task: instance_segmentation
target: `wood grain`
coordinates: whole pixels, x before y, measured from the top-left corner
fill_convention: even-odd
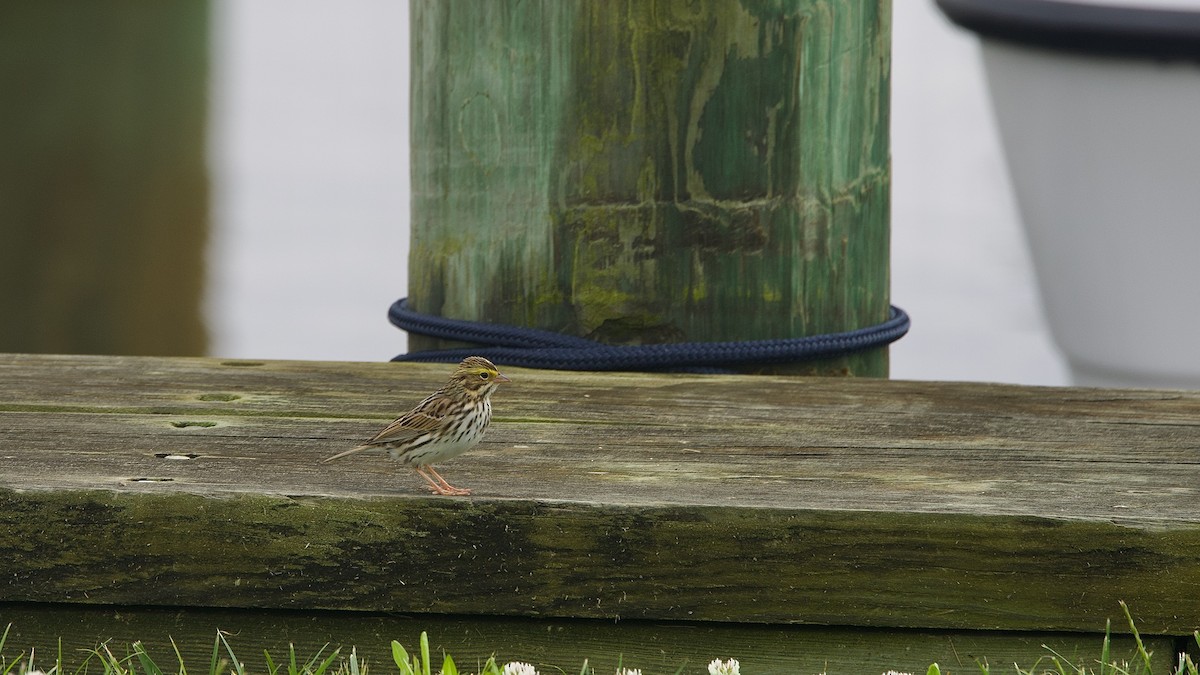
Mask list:
[[[408,289],[413,310],[440,316],[542,328],[618,344],[787,338],[863,328],[888,318],[890,161],[889,152],[890,4],[889,0],[693,1],[685,5],[554,0],[495,0],[462,12],[443,2],[413,2],[412,231]],[[828,374],[887,375],[886,348],[786,367]],[[443,343],[413,335],[409,346],[418,352]]]
[[[511,371],[514,382],[495,397],[495,425],[481,447],[441,468],[452,481],[474,488],[476,497],[453,499],[426,495],[417,478],[382,455],[364,455],[321,466],[318,461],[366,437],[444,380],[448,366],[9,355],[0,357],[0,551],[0,600],[345,610],[565,618],[679,620],[927,629],[1101,630],[1126,599],[1146,633],[1187,634],[1199,626],[1200,545],[1200,393],[744,376],[681,376]]]

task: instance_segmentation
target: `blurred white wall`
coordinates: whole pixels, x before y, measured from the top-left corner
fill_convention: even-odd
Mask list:
[[[406,291],[408,242],[408,66],[407,3],[381,0],[328,3],[311,0],[219,0],[214,3],[211,159],[215,200],[208,315],[214,356],[381,361],[405,350],[403,333],[387,324],[386,308]]]
[[[1033,270],[1018,217],[986,91],[976,38],[946,22],[930,0],[895,0],[893,20],[892,137],[893,159],[892,300],[913,316],[913,331],[892,347],[892,378],[966,380],[1058,385],[1069,382],[1065,364],[1054,349],[1038,298]]]
[[[209,310],[214,356],[381,361],[405,350],[404,336],[386,322],[387,306],[406,292],[408,204],[407,97],[408,79],[407,5],[393,0],[349,0],[333,4],[309,0],[219,0],[215,3],[212,160],[216,201]],[[893,107],[893,301],[913,315],[914,330],[892,348],[892,377],[902,379],[974,380],[1047,384],[1066,384],[1066,373],[1048,338],[988,105],[975,41],[943,20],[930,0],[896,0],[894,8]]]

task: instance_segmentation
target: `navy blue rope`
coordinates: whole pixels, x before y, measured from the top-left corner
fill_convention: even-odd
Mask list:
[[[391,323],[408,332],[441,339],[476,343],[482,346],[474,348],[435,350],[397,355],[392,361],[456,362],[470,355],[479,355],[504,365],[565,370],[726,372],[733,366],[787,363],[833,357],[883,346],[901,338],[911,326],[908,314],[892,305],[889,319],[881,324],[844,332],[796,338],[724,342],[676,343],[626,346],[607,345],[586,339],[538,329],[451,319],[418,313],[409,309],[405,297],[391,305],[389,316]]]

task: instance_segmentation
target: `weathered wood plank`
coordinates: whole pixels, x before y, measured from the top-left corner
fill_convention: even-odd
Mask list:
[[[436,498],[422,493],[418,480],[382,456],[363,456],[326,466],[318,460],[368,435],[442,381],[446,366],[135,358],[0,356],[0,551],[0,599],[232,607],[283,607],[555,617],[669,619],[922,628],[1098,631],[1126,599],[1148,633],[1182,634],[1200,627],[1200,606],[1190,602],[1200,582],[1200,393],[770,377],[512,372],[515,382],[496,397],[496,424],[482,447],[444,467],[451,479],[477,491],[471,499]]]
[[[739,658],[744,672],[854,675],[895,670],[922,674],[930,663],[938,662],[944,673],[978,673],[977,662],[986,660],[996,672],[1010,672],[1014,662],[1026,669],[1049,654],[1047,647],[1079,664],[1092,664],[1101,655],[1102,634],[899,631],[860,631],[848,628],[703,623],[450,617],[434,615],[399,616],[338,612],[297,613],[291,612],[55,606],[0,604],[0,629],[12,622],[7,656],[34,648],[43,667],[57,651],[61,636],[69,673],[86,657],[86,651],[107,640],[117,655],[136,639],[142,641],[160,666],[175,663],[171,639],[179,646],[186,665],[197,670],[206,670],[217,629],[228,632],[231,646],[251,672],[266,672],[261,653],[266,649],[277,662],[293,642],[300,657],[315,655],[325,644],[349,652],[350,646],[384,672],[389,672],[391,639],[413,648],[421,631],[429,632],[433,653],[449,652],[459,665],[471,667],[495,654],[498,659],[532,662],[544,672],[556,672],[552,665],[574,674],[586,658],[596,673],[613,673],[619,662],[647,673],[673,673],[686,664],[683,673],[706,673],[705,663],[713,658]],[[1143,637],[1153,655],[1154,672],[1170,672],[1176,647],[1169,638]],[[1134,662],[1133,638],[1115,638],[1111,658]]]

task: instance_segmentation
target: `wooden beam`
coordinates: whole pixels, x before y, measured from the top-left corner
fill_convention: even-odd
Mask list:
[[[1146,633],[1187,634],[1200,625],[1200,605],[1188,601],[1200,584],[1200,392],[1081,389],[843,379],[512,371],[514,382],[495,397],[496,421],[483,446],[441,468],[451,480],[475,489],[474,498],[442,498],[425,494],[418,479],[383,456],[363,455],[322,466],[318,460],[361,440],[443,381],[448,366],[113,357],[7,356],[0,360],[0,600],[249,608],[289,608],[568,618],[615,618],[936,629],[1101,630],[1126,599]]]

